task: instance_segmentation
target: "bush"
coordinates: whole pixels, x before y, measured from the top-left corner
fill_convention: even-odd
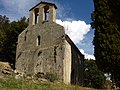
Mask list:
[[[57,75],[49,72],[47,72],[44,77],[46,79],[50,81],[51,82],[55,82],[53,81],[57,80]]]

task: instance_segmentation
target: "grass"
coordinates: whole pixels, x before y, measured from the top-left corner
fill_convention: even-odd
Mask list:
[[[29,80],[16,80],[12,77],[7,78],[9,77],[0,79],[0,90],[94,90],[94,89],[77,86],[71,85],[66,85],[62,83],[57,83],[45,82],[41,82],[41,83],[37,81]]]

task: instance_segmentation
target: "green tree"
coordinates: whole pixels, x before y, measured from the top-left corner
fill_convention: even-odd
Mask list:
[[[115,82],[119,87],[120,85],[120,72],[119,74],[120,68],[120,23],[120,15],[119,11],[120,5],[120,0],[112,1],[114,0],[94,0],[94,5],[95,9],[94,14],[93,24],[95,28],[95,35],[94,40],[95,54],[96,62],[99,68],[106,73],[111,73],[112,78],[111,76],[113,82]]]
[[[10,26],[10,22],[8,17],[0,15],[0,61],[7,61],[5,56],[6,56],[7,53],[4,53],[3,50],[5,41],[7,37],[8,32],[9,34]]]
[[[84,64],[85,62],[85,67],[84,78],[85,82],[84,80],[85,86],[90,87],[96,88],[100,89],[104,87],[104,84],[106,79],[103,72],[99,70],[95,62],[95,60],[85,60]]]
[[[27,26],[28,25],[27,21],[25,17],[21,18],[20,20],[11,22],[10,24],[9,22],[9,28],[6,24],[5,27],[8,28],[7,32],[6,34],[4,28],[3,28],[3,32],[4,34],[5,32],[5,37],[3,37],[4,41],[3,40],[2,45],[1,48],[0,46],[1,50],[0,52],[4,54],[1,54],[1,58],[5,59],[5,61],[9,62],[12,66],[12,68],[15,68],[15,63],[16,49],[17,44],[18,36]],[[3,27],[3,25],[1,26]]]

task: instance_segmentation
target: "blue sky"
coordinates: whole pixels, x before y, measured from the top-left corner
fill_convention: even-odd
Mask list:
[[[86,23],[90,23],[91,21],[90,17],[91,18],[91,16],[90,16],[92,11],[93,11],[94,7],[93,2],[92,0],[56,0],[57,2],[63,6],[63,7],[71,12],[71,14],[67,13],[69,14],[67,15],[69,18],[73,18],[77,20],[80,20],[78,19],[85,21]]]
[[[67,34],[71,36],[70,37],[81,51],[81,52],[85,54],[87,58],[94,58],[93,54],[94,54],[93,46],[92,44],[94,33],[94,29],[93,31],[90,27],[91,19],[91,13],[94,9],[93,1],[91,0],[44,0],[42,1],[47,1],[54,2],[57,6],[58,7],[57,12],[57,23],[61,24],[62,25],[66,28],[66,24],[69,29],[69,31],[66,30]],[[29,17],[29,9],[41,1],[42,0],[0,0],[0,14],[8,16],[11,21],[20,19],[20,18],[24,16]]]

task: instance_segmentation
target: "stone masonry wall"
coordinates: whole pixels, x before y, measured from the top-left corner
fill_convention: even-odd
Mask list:
[[[57,77],[61,80],[63,79],[63,66],[64,50],[63,43],[64,31],[63,27],[55,23],[44,22],[41,26],[37,25],[32,26],[28,26],[28,28],[21,33],[18,38],[17,52],[16,55],[16,70],[18,70],[20,72],[24,72],[28,74],[33,74],[38,72],[42,72],[47,73],[45,72],[57,73]],[[40,37],[40,45],[37,45],[37,39],[39,35]]]
[[[82,86],[83,85],[84,75],[83,76],[84,68],[84,57],[80,52],[78,49],[79,48],[77,48],[73,45],[71,45],[72,55],[72,61],[71,68],[72,66],[71,71],[71,83],[74,84],[78,84]]]
[[[70,84],[71,82],[71,58],[72,60],[71,53],[71,46],[67,41],[65,38],[64,42],[64,46],[65,50],[64,55],[63,66],[64,74],[63,72],[64,82],[66,84]]]

